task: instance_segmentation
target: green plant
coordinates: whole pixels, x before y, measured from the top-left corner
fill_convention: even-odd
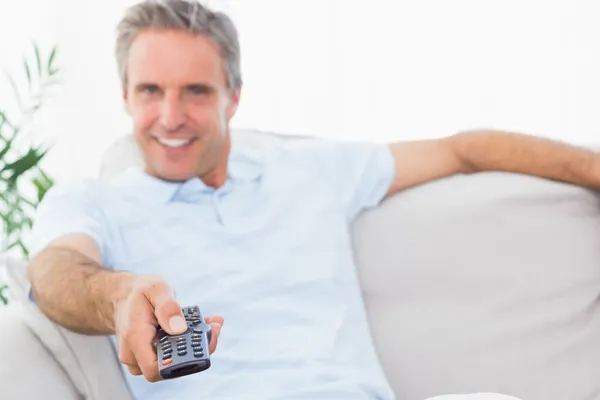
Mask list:
[[[8,298],[6,294],[8,287],[6,284],[0,284],[0,305],[4,305],[8,304]]]
[[[28,257],[28,251],[22,240],[22,234],[33,226],[32,214],[47,191],[54,183],[39,164],[47,153],[47,149],[26,141],[34,119],[50,93],[50,88],[58,83],[58,69],[55,64],[56,48],[52,48],[45,58],[38,45],[33,44],[33,54],[23,58],[23,78],[20,86],[11,74],[4,73],[12,90],[16,106],[15,115],[8,116],[5,109],[0,108],[0,216],[4,232],[4,240],[1,251],[18,250],[24,257]],[[3,294],[5,288],[0,287],[0,302],[7,299]]]

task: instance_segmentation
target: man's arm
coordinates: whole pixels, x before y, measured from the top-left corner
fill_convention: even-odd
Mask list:
[[[460,173],[473,173],[487,171],[503,171],[537,176],[553,180],[570,183],[589,188],[600,188],[600,155],[592,151],[551,140],[524,134],[487,130],[465,132],[441,139],[397,143],[391,144],[395,165],[395,177],[387,195],[437,179]]]
[[[100,250],[95,241],[88,236],[80,234],[74,234],[57,239],[32,259],[28,267],[28,276],[37,305],[50,319],[72,331],[85,334],[115,334],[115,305],[126,297],[133,278],[131,274],[116,272],[102,267]]]

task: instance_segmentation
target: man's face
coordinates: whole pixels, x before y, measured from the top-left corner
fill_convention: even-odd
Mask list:
[[[146,31],[137,36],[131,47],[128,60],[127,83],[124,94],[127,109],[133,120],[135,138],[145,160],[147,172],[163,180],[182,181],[197,176],[209,181],[219,181],[226,176],[229,136],[228,125],[236,110],[239,98],[239,92],[232,93],[228,87],[225,65],[216,46],[210,39],[183,31]]]

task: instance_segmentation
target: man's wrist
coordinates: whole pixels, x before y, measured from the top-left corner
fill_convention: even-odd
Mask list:
[[[103,271],[104,273],[97,277],[95,287],[97,291],[94,297],[96,304],[96,309],[103,324],[111,334],[115,334],[115,315],[119,307],[128,297],[131,292],[136,275],[126,272]]]

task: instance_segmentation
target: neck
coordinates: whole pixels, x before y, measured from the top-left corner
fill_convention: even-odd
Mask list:
[[[215,167],[199,175],[199,177],[206,185],[217,189],[223,186],[227,180],[228,176],[228,163],[229,155],[231,150],[231,146],[230,135],[227,135],[226,141],[222,149],[221,154],[217,155],[219,162],[215,166]]]

